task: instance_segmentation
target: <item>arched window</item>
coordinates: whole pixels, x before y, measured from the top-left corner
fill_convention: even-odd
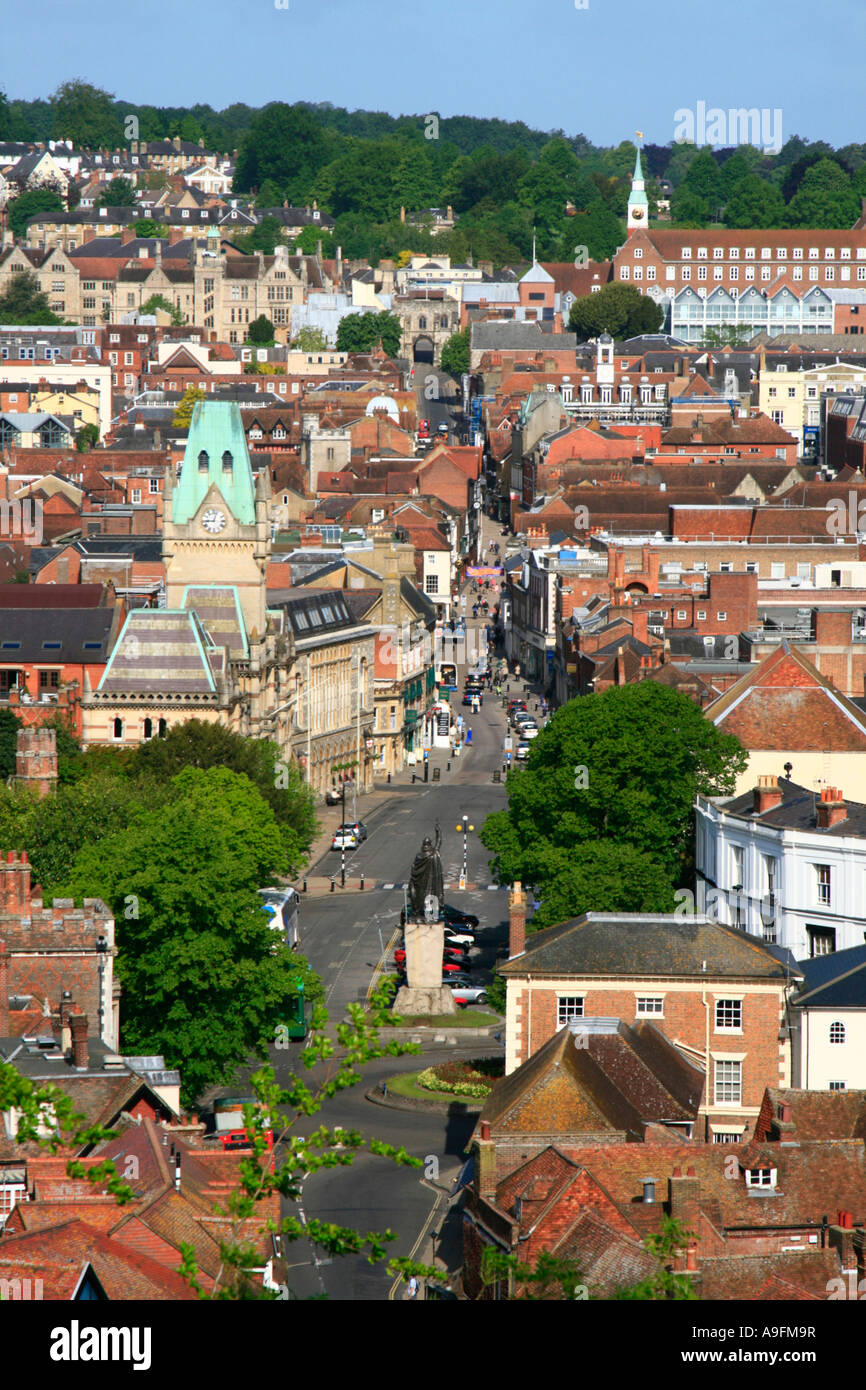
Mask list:
[[[227,450],[222,454],[222,468],[224,473],[232,473],[233,469],[233,454]]]
[[[113,739],[123,739],[123,720],[119,717],[115,717],[113,721]]]
[[[846,1033],[845,1025],[841,1022],[833,1022],[830,1026],[830,1033],[829,1040],[831,1044],[844,1044]]]
[[[200,473],[207,473],[209,470],[209,454],[203,449],[198,456],[198,469]]]
[[[164,718],[160,718],[158,725],[158,736],[165,739],[167,731],[167,722]]]
[[[424,330],[427,328],[427,324],[426,317],[420,317],[418,322],[419,326],[419,329]]]
[[[153,736],[153,720],[149,717],[143,721],[143,736],[145,740],[150,740]]]

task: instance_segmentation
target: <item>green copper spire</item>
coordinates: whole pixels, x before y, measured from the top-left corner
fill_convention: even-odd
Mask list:
[[[187,523],[195,516],[212,486],[216,485],[235,520],[242,524],[251,525],[255,523],[255,486],[239,407],[234,403],[200,401],[194,407],[180,477],[172,493],[172,521],[177,524]]]

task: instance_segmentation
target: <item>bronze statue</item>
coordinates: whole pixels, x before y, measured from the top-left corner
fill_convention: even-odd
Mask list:
[[[434,841],[426,836],[412,866],[409,885],[409,904],[411,916],[416,920],[438,921],[444,901],[443,872],[439,851],[441,846],[441,831],[437,822]]]

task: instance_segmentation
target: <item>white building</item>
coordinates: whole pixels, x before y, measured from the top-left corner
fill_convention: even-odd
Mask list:
[[[819,793],[782,778],[761,774],[756,788],[733,798],[698,797],[696,808],[697,909],[724,923],[789,949],[798,961],[862,945],[866,939],[866,805],[844,801],[841,791],[827,786]]]
[[[803,985],[791,1001],[793,1022],[792,1075],[794,1087],[813,1090],[866,1090],[866,946],[862,945],[802,963]]]

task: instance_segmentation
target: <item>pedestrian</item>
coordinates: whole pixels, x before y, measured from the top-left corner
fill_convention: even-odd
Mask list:
[[[416,1277],[412,1276],[409,1281],[407,1295],[409,1299],[413,1299],[417,1296],[418,1282]]]
[[[471,726],[468,725],[466,735],[466,743],[469,744],[472,742],[472,731]]]

